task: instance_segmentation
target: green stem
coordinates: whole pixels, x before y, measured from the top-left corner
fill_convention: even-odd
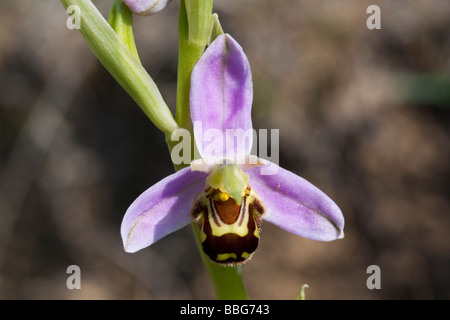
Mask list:
[[[197,62],[203,54],[206,48],[208,41],[211,22],[212,8],[213,0],[180,0],[179,25],[178,31],[179,35],[179,53],[177,83],[177,104],[176,119],[179,126],[187,129],[192,132],[192,125],[190,117],[189,101],[190,79],[192,70]]]
[[[194,67],[203,54],[210,40],[211,32],[212,10],[213,0],[180,0],[179,23],[179,54],[177,88],[177,106],[176,119],[179,126],[187,129],[192,133],[192,125],[190,117],[189,99],[190,89],[190,79],[192,71]],[[212,262],[203,252],[198,228],[196,224],[192,222],[192,227],[204,266],[207,271],[218,299],[227,300],[239,300],[248,299],[242,278],[242,266],[234,267],[224,267]]]
[[[91,1],[85,0],[60,0],[63,5],[66,9],[70,6],[75,6],[80,14],[80,31],[88,45],[100,61],[121,86],[122,86],[141,108],[148,117],[155,125],[159,129],[170,139],[171,133],[178,127],[170,111],[162,97],[156,85],[145,69],[104,18]]]

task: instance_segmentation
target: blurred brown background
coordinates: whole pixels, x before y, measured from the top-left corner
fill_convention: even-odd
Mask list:
[[[308,179],[329,194],[340,206],[346,218],[345,239],[329,243],[321,243],[297,237],[265,222],[259,250],[245,267],[245,281],[250,297],[256,299],[294,299],[301,285],[307,282],[306,296],[310,299],[450,299],[450,2],[446,0],[388,1],[215,0],[215,7],[224,28],[243,46],[252,66],[255,93],[253,114],[255,128],[280,128],[280,165]],[[162,135],[97,61],[77,30],[66,29],[67,14],[58,0],[17,0],[0,2],[0,299],[215,299],[212,287],[202,265],[189,226],[134,254],[123,252],[119,231],[123,215],[130,204],[143,191],[173,171]],[[177,20],[178,4],[176,0],[158,16],[135,18],[135,35],[141,59],[171,107],[175,105],[177,56]],[[381,30],[368,30],[366,9],[372,3],[381,7]],[[66,268],[73,263],[81,268],[81,290],[68,290]],[[366,268],[377,264],[381,269],[381,290],[368,290]],[[93,1],[106,16],[112,1]]]

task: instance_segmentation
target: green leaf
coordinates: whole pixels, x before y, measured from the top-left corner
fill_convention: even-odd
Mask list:
[[[104,18],[91,1],[79,0],[60,0],[66,10],[69,6],[74,5],[79,7],[81,15],[80,32],[91,49],[104,66],[116,80],[128,93],[135,101],[154,124],[159,129],[170,139],[171,133],[178,127],[171,113],[154,82],[145,69]]]

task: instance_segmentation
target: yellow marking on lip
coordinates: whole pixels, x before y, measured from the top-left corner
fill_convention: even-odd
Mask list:
[[[257,227],[256,227],[254,232],[254,236],[257,238],[261,237],[259,235],[259,231]]]
[[[241,255],[242,258],[245,259],[246,259],[251,256],[251,254],[246,252],[243,252]]]
[[[200,242],[203,243],[207,238],[207,236],[202,227],[200,230]]]
[[[225,253],[223,254],[217,254],[216,260],[219,261],[224,261],[230,258],[232,258],[236,260],[237,260],[237,255],[234,253]]]

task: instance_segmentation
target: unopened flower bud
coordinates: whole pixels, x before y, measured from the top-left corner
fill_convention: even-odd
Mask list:
[[[166,7],[171,1],[172,0],[123,0],[130,10],[132,12],[138,15],[151,15],[157,13]]]

